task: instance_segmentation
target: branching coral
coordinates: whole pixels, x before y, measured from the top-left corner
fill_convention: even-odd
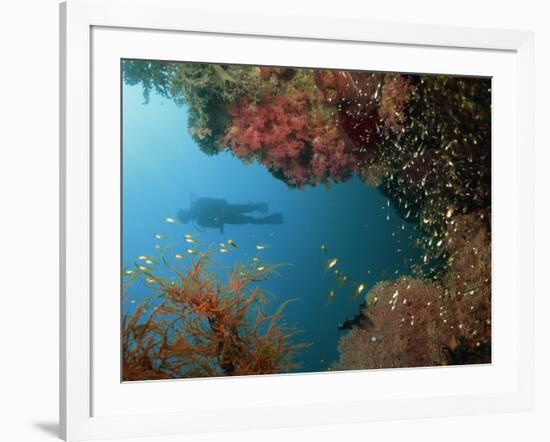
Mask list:
[[[123,317],[123,380],[134,380],[281,373],[297,367],[295,360],[298,352],[304,345],[292,342],[296,330],[283,321],[283,311],[287,303],[283,303],[275,312],[268,313],[266,296],[260,286],[275,270],[264,262],[260,267],[254,262],[237,266],[229,273],[227,284],[222,284],[216,276],[209,271],[212,262],[206,253],[195,258],[187,269],[172,266],[164,257],[164,262],[171,273],[171,277],[161,276],[148,267],[134,274],[133,278],[141,274],[149,286],[161,294],[155,301],[140,304],[133,313]]]

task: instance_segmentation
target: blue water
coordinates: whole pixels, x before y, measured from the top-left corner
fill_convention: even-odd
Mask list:
[[[289,263],[264,286],[273,293],[275,306],[287,299],[298,299],[286,308],[286,320],[303,330],[298,339],[314,344],[302,352],[300,372],[325,370],[338,357],[337,342],[342,333],[337,326],[357,313],[361,299],[351,300],[352,284],[339,288],[332,273],[323,270],[327,258],[338,257],[338,266],[354,281],[365,283],[367,290],[378,281],[408,273],[405,259],[416,260],[418,252],[411,247],[410,237],[416,237],[412,226],[403,223],[379,192],[354,178],[345,183],[305,188],[301,190],[288,188],[282,181],[275,179],[261,164],[246,165],[226,152],[210,157],[201,151],[187,131],[187,107],[179,107],[169,100],[151,92],[150,101],[145,105],[141,86],[131,86],[124,84],[123,89],[123,234],[122,257],[124,266],[133,265],[138,255],[155,255],[156,233],[166,236],[165,242],[178,242],[182,252],[190,245],[183,243],[183,233],[200,234],[190,225],[165,223],[165,217],[177,218],[178,210],[189,207],[192,193],[198,197],[224,198],[231,203],[268,202],[270,213],[283,213],[284,225],[252,225],[226,226],[224,235],[218,230],[207,229],[199,235],[204,244],[226,242],[229,237],[239,245],[236,251],[216,257],[226,263],[252,256],[257,256],[271,263]],[[138,284],[131,287],[133,298],[148,296],[148,289]],[[330,289],[337,290],[335,302],[326,303]],[[257,251],[254,246],[259,243],[270,245],[265,250]],[[327,244],[328,254],[321,251],[320,244]]]

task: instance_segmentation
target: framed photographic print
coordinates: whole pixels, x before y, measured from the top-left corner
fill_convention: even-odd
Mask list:
[[[61,145],[61,429],[66,440],[167,434],[521,410],[532,407],[532,95],[532,35],[524,32],[452,28],[285,16],[245,16],[227,11],[190,9],[173,1],[71,0],[61,5],[62,114]]]

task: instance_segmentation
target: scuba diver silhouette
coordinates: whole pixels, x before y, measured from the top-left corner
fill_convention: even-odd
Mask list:
[[[178,212],[178,220],[184,223],[192,221],[203,228],[219,228],[221,233],[224,233],[224,225],[260,224],[275,225],[283,223],[283,216],[279,213],[261,217],[256,217],[245,214],[252,212],[266,213],[268,210],[268,203],[229,204],[225,199],[205,198],[200,198],[191,203],[190,209],[183,209]]]

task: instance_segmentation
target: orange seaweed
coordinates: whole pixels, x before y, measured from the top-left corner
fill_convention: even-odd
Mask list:
[[[163,271],[147,269],[136,273],[131,282],[140,277],[150,281],[147,285],[159,292],[158,298],[140,303],[132,314],[123,316],[122,335],[123,339],[122,376],[124,381],[280,373],[289,371],[300,366],[296,361],[298,351],[306,345],[295,343],[293,339],[297,330],[283,321],[283,311],[289,301],[283,302],[274,312],[270,312],[268,300],[261,285],[275,270],[264,262],[260,271],[252,262],[238,265],[228,272],[227,282],[223,283],[211,270],[214,265],[209,253],[196,256],[187,268],[174,266],[163,257]],[[170,276],[165,276],[167,268]]]

